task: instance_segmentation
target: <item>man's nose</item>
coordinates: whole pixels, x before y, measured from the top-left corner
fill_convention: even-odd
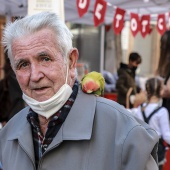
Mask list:
[[[34,82],[38,81],[42,78],[44,77],[43,70],[41,66],[41,65],[36,64],[32,64],[31,66],[31,70],[30,77],[31,81],[35,81]]]

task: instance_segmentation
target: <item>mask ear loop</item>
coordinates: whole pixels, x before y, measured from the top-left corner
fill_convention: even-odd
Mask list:
[[[69,64],[68,60],[69,62],[68,58],[68,56],[66,60],[67,65],[66,76],[65,84],[68,84],[67,79],[68,81],[69,68]],[[71,78],[71,82],[72,84],[72,80]]]
[[[67,65],[66,72],[66,77],[65,84],[69,84],[67,83],[68,77],[68,71],[69,65],[67,61],[66,67]]]

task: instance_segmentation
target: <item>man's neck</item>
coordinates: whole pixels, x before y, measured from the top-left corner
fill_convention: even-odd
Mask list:
[[[47,130],[48,124],[50,122],[51,118],[47,119],[44,117],[40,115],[38,115],[39,123],[41,131],[44,137]]]

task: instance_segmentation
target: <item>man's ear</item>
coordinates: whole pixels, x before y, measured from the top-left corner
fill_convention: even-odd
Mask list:
[[[77,66],[76,65],[78,58],[79,54],[77,49],[75,48],[73,48],[70,53],[69,58],[69,69],[73,69]]]
[[[78,58],[79,54],[77,49],[75,48],[73,48],[70,53],[69,58],[69,71],[71,75],[72,78],[75,78],[75,71],[76,65]]]

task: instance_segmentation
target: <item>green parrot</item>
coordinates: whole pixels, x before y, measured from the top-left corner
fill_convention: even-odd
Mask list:
[[[101,73],[100,73],[93,71],[85,75],[84,76],[81,80],[81,87],[83,92],[88,93],[94,94],[98,96],[103,96],[104,92],[104,88],[105,80]]]

